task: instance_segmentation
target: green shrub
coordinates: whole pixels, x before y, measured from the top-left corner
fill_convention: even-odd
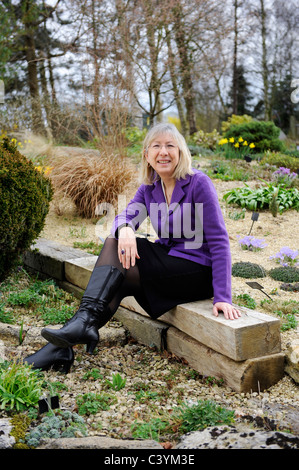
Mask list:
[[[227,120],[222,122],[221,127],[222,133],[224,133],[233,125],[237,125],[247,123],[252,121],[254,119],[250,116],[245,114],[243,115],[238,115],[232,114]]]
[[[251,278],[256,278],[265,277],[266,273],[263,267],[257,264],[248,262],[238,262],[233,264],[232,269],[232,275],[236,277]]]
[[[53,194],[53,190],[50,181],[40,172],[36,170],[32,162],[18,152],[15,145],[8,141],[8,139],[4,139],[0,144],[0,217],[1,221],[0,240],[0,249],[1,253],[0,264],[0,280],[3,280],[18,261],[23,252],[30,247],[32,243],[38,236],[43,228],[46,216],[49,209],[49,204]]]
[[[292,171],[296,172],[299,168],[299,159],[295,157],[286,155],[285,153],[275,152],[266,152],[264,156],[260,162],[261,165],[273,165],[277,167],[281,167],[288,168]]]
[[[289,266],[282,266],[280,267],[274,268],[269,271],[269,274],[273,279],[287,283],[298,282],[299,280],[299,269],[295,267]]]
[[[236,140],[241,137],[245,140],[244,141],[250,142],[255,144],[253,151],[257,153],[264,152],[268,150],[277,151],[282,151],[284,148],[284,144],[279,139],[280,129],[271,121],[268,122],[264,121],[252,121],[247,123],[241,124],[231,125],[227,131],[225,132],[224,137],[228,139],[234,137]]]
[[[208,133],[203,131],[204,130],[200,130],[192,135],[192,137],[190,137],[190,142],[188,142],[192,145],[200,146],[211,150],[215,150],[219,141],[221,137],[217,130],[214,129],[213,131]]]

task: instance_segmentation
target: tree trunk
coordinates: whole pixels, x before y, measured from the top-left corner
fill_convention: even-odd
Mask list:
[[[42,112],[40,98],[38,79],[38,74],[36,57],[35,50],[35,42],[33,37],[25,24],[27,31],[25,37],[25,49],[27,65],[27,77],[31,100],[32,114],[32,128],[34,132],[41,134],[45,134],[45,129],[42,116]]]
[[[266,34],[266,14],[264,6],[264,0],[260,0],[261,12],[261,27],[262,49],[262,72],[263,86],[264,98],[265,116],[265,120],[267,121],[271,120],[270,104],[269,99],[269,89],[268,70],[267,57]]]
[[[189,133],[190,135],[194,134],[197,130],[196,124],[195,105],[195,100],[193,83],[192,76],[192,63],[189,57],[188,52],[188,46],[186,41],[185,34],[184,26],[181,20],[182,14],[182,10],[181,5],[176,6],[178,7],[173,8],[174,18],[175,38],[178,50],[180,61],[180,73],[182,81],[183,91],[183,95],[186,107],[186,111],[189,128]]]
[[[166,27],[166,38],[168,49],[168,53],[169,61],[168,61],[172,84],[174,96],[176,103],[181,124],[182,130],[182,134],[187,138],[188,130],[188,126],[184,110],[183,105],[179,91],[175,67],[175,60],[171,44],[171,38],[167,26]]]
[[[232,114],[237,114],[238,106],[238,66],[237,62],[238,44],[238,26],[237,19],[238,21],[237,14],[238,4],[238,0],[234,0],[234,43],[233,64],[232,97]]]

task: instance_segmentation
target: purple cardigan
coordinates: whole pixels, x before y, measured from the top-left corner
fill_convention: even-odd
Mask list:
[[[115,236],[119,227],[124,224],[128,224],[135,232],[148,215],[158,236],[156,242],[165,245],[170,248],[168,255],[184,258],[212,267],[214,296],[214,302],[232,302],[231,293],[231,259],[229,239],[219,204],[217,194],[213,184],[209,177],[199,170],[193,169],[194,175],[189,175],[184,179],[177,180],[169,207],[167,206],[162,186],[160,180],[151,185],[142,184],[124,211],[115,218],[111,233]]]

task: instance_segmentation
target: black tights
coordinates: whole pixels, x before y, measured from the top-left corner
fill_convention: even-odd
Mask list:
[[[124,276],[124,280],[118,290],[109,304],[109,308],[112,317],[120,305],[122,299],[127,296],[136,296],[141,295],[141,289],[139,271],[138,267],[135,263],[135,266],[128,269],[123,268],[123,267],[119,260],[118,255],[118,241],[111,236],[106,239],[97,261],[95,267],[106,265],[115,266]]]

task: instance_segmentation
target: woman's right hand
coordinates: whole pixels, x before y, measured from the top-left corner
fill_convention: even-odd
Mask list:
[[[125,269],[129,269],[131,267],[135,266],[136,258],[140,259],[137,248],[136,236],[132,228],[127,226],[123,227],[119,230],[118,239],[118,253],[119,259],[122,265]]]

